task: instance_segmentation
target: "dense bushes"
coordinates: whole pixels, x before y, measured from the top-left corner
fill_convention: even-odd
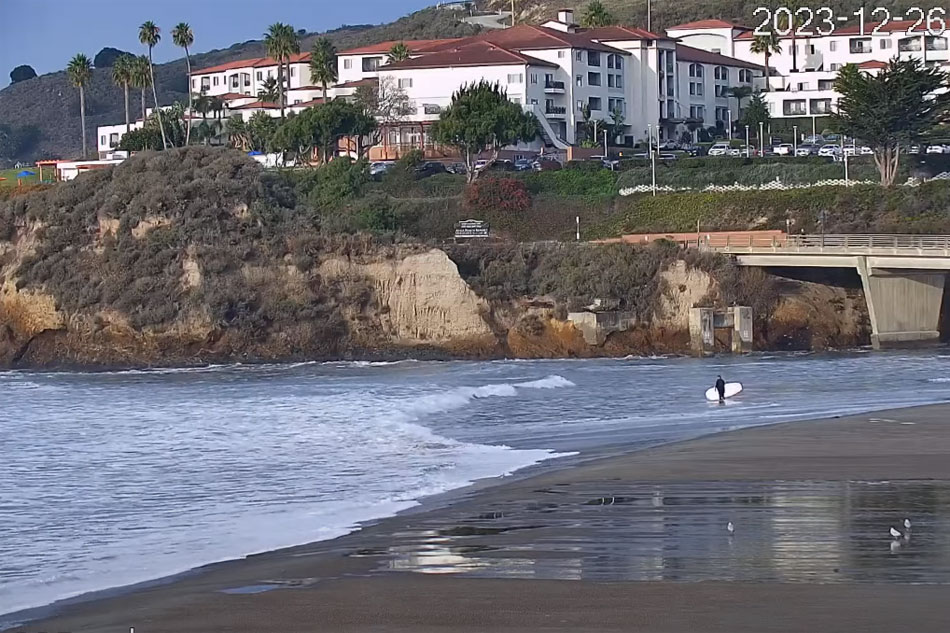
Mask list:
[[[598,169],[591,171],[575,169],[568,169],[556,171],[528,172],[520,176],[527,186],[529,191],[534,194],[548,194],[560,196],[596,196],[611,197],[617,194],[618,189],[616,173],[602,168],[597,164]]]
[[[483,178],[468,186],[465,193],[465,201],[468,208],[475,211],[484,211],[517,214],[526,212],[531,206],[531,197],[524,182],[508,178]]]

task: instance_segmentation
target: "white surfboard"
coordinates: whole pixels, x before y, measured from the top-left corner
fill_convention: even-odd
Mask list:
[[[725,398],[730,398],[740,393],[743,389],[742,383],[734,382],[732,383],[726,383],[724,392]],[[718,401],[719,399],[718,393],[714,386],[705,392],[705,396],[708,401]]]

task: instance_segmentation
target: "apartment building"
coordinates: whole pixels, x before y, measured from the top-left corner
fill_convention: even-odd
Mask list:
[[[193,71],[191,81],[191,88],[194,93],[215,96],[234,93],[256,97],[259,91],[264,89],[265,81],[278,78],[278,64],[273,58],[264,57],[236,61]],[[290,62],[289,77],[284,78],[287,88],[292,89],[309,88],[323,92],[320,88],[311,86],[309,62],[310,64],[310,53],[301,53],[291,57]]]
[[[820,117],[830,115],[839,98],[833,87],[838,71],[846,64],[854,64],[868,72],[876,72],[885,66],[887,61],[896,56],[902,59],[918,58],[929,64],[950,65],[947,34],[928,33],[925,24],[916,25],[911,21],[893,21],[886,23],[867,23],[862,30],[859,25],[843,26],[824,36],[797,37],[785,36],[779,38],[781,51],[770,56],[769,91],[764,95],[773,118]],[[713,52],[728,51],[730,55],[746,61],[764,62],[763,55],[751,53],[754,36],[753,30],[716,20],[707,20],[673,27],[666,32],[693,46]]]

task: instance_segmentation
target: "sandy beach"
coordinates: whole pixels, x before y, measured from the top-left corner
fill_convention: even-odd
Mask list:
[[[169,582],[63,607],[14,631],[166,632],[259,631],[806,631],[945,631],[950,620],[950,547],[950,404],[823,420],[784,424],[725,433],[521,477],[490,487],[474,487],[435,507],[386,519],[341,538],[211,566]],[[902,527],[900,539],[888,536],[890,526]],[[912,519],[912,530],[902,528],[903,518]],[[736,534],[725,530],[731,520]]]

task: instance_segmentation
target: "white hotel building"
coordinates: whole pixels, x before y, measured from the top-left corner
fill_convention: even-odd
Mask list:
[[[451,152],[432,143],[427,132],[460,87],[483,79],[501,84],[511,100],[537,116],[543,132],[540,139],[524,150],[554,149],[562,152],[584,140],[584,111],[589,107],[591,119],[610,122],[614,111],[622,113],[625,130],[616,140],[628,144],[658,133],[661,139],[678,138],[690,122],[709,128],[739,115],[727,89],[732,86],[761,87],[765,71],[757,60],[730,57],[727,50],[713,51],[701,41],[683,43],[676,34],[659,35],[634,27],[581,28],[575,24],[573,11],[565,10],[543,25],[523,25],[460,39],[405,41],[411,58],[393,63],[387,55],[395,41],[340,52],[338,58],[339,84],[331,88],[329,97],[350,97],[360,85],[395,86],[407,92],[412,113],[385,127],[381,146],[372,149],[372,159],[395,158],[411,148],[422,148],[431,158],[448,158]],[[279,117],[277,104],[258,102],[256,95],[269,77],[277,78],[277,64],[271,58],[253,58],[193,71],[191,80],[193,92],[220,97],[225,103],[224,117],[264,112]],[[303,53],[291,59],[288,94],[288,110],[299,111],[323,101],[322,89],[310,81],[309,54]],[[99,152],[104,156],[117,145],[125,125],[99,127]]]
[[[829,36],[793,37],[780,37],[781,52],[770,55],[769,92],[764,94],[773,118],[823,117],[831,114],[839,96],[832,87],[838,72],[845,64],[854,64],[869,72],[876,72],[896,55],[902,59],[918,58],[931,65],[950,66],[949,33],[927,33],[925,23],[914,29],[913,21],[892,21],[885,24],[867,22],[862,33],[859,25],[843,26],[834,30]],[[764,62],[763,55],[751,53],[753,29],[718,20],[704,20],[667,29],[667,34],[691,46],[747,60]],[[820,131],[822,125],[818,122],[815,127]]]

